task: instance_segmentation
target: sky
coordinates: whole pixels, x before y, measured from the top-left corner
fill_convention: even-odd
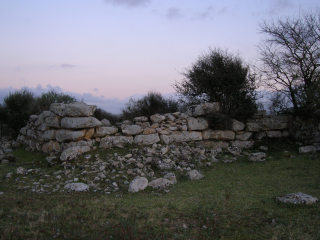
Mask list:
[[[175,92],[172,86],[175,82],[183,79],[181,72],[195,61],[198,56],[206,52],[209,47],[219,47],[240,55],[245,61],[250,62],[257,58],[257,46],[264,36],[259,33],[259,24],[264,20],[276,19],[280,17],[297,15],[302,11],[309,11],[318,7],[318,0],[198,0],[56,0],[52,1],[34,0],[0,0],[0,101],[11,92],[25,87],[39,95],[51,89],[72,95],[89,104],[94,104],[107,111],[118,114],[130,97],[138,98],[150,91],[157,91],[167,96]]]

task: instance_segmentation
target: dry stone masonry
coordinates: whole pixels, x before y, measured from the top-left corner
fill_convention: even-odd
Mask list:
[[[133,119],[133,123],[130,121],[124,121],[118,126],[111,126],[110,122],[106,119],[100,121],[92,116],[97,106],[89,105],[82,103],[73,103],[67,104],[55,103],[50,106],[50,111],[45,111],[38,116],[34,115],[30,116],[27,126],[21,129],[17,142],[27,147],[28,149],[41,151],[45,153],[62,153],[61,158],[62,161],[72,159],[79,154],[89,151],[97,147],[103,148],[124,147],[131,144],[144,145],[151,145],[155,143],[162,143],[166,145],[184,142],[208,140],[216,140],[220,146],[225,148],[234,147],[241,149],[246,148],[252,148],[256,140],[260,140],[265,137],[274,138],[288,137],[290,133],[288,129],[290,117],[286,116],[263,116],[263,114],[257,114],[250,120],[246,123],[240,122],[234,119],[229,120],[227,130],[222,130],[210,129],[206,116],[213,113],[217,113],[221,110],[219,103],[208,103],[192,106],[187,112],[183,113],[178,112],[165,114],[155,114],[149,117],[145,116],[137,117]]]

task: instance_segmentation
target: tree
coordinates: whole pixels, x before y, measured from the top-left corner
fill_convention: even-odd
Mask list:
[[[292,113],[302,116],[312,116],[317,109],[319,109],[320,103],[320,97],[319,95],[320,85],[320,12],[318,8],[316,11],[304,12],[297,16],[282,18],[278,18],[277,20],[265,21],[260,25],[260,32],[267,37],[259,44],[259,49],[261,65],[259,67],[262,74],[262,82],[264,86],[285,95],[290,101],[292,105]]]
[[[34,93],[25,89],[21,89],[23,90],[12,92],[14,93],[9,93],[9,95],[4,98],[4,103],[3,107],[5,112],[6,112],[6,117],[5,119],[7,127],[8,127],[13,130],[13,135],[15,138],[18,134],[21,128],[25,126],[31,114],[30,108],[34,101]]]
[[[180,101],[185,104],[190,105],[208,102],[220,102],[223,113],[229,116],[243,120],[249,117],[255,113],[257,109],[257,106],[255,102],[255,76],[250,73],[250,68],[238,55],[234,55],[225,50],[219,48],[211,49],[210,47],[208,52],[201,55],[198,58],[190,67],[185,69],[181,74],[185,77],[181,82],[176,82],[173,86],[176,91],[180,96]]]
[[[35,102],[34,100],[32,107],[31,105],[31,112],[34,114],[40,114],[44,111],[48,111],[52,103],[68,103],[77,102],[78,100],[74,97],[70,95],[62,93],[57,93],[56,91],[52,90],[45,93],[42,93],[41,96],[35,98]]]
[[[133,119],[134,117],[143,116],[150,116],[157,113],[162,114],[160,113],[165,113],[174,112],[178,111],[179,106],[177,101],[172,98],[166,99],[163,97],[161,93],[154,91],[149,91],[147,95],[137,100],[130,98],[129,102],[126,105],[124,109],[122,109],[122,114],[125,119]]]

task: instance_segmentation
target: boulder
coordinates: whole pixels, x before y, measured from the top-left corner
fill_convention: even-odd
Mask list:
[[[152,115],[150,118],[150,120],[154,123],[159,123],[165,120],[166,117],[162,115],[158,114],[154,114],[156,115]]]
[[[133,137],[131,136],[111,136],[109,137],[101,138],[99,147],[102,148],[107,148],[118,147],[122,148],[126,145],[130,144],[130,146],[133,142]]]
[[[253,146],[255,142],[253,141],[246,141],[234,140],[236,141],[231,141],[230,143],[232,147],[237,147],[241,149],[245,148],[246,149],[251,149]]]
[[[55,140],[56,138],[56,130],[48,130],[44,132],[42,136],[43,141]]]
[[[143,134],[146,135],[153,134],[157,132],[156,129],[152,128],[146,128],[143,130]]]
[[[177,182],[176,175],[173,173],[168,173],[162,178],[167,179],[169,180],[171,184],[176,184]]]
[[[74,129],[87,128],[92,128],[101,126],[101,122],[97,119],[93,117],[76,117],[74,118],[66,117],[61,120],[61,127],[64,128]]]
[[[206,103],[198,105],[194,105],[190,107],[189,108],[186,113],[187,115],[195,117],[208,115],[209,114],[217,112],[220,112],[220,106],[219,102],[214,102],[212,103]]]
[[[299,193],[293,193],[281,196],[276,197],[276,201],[279,202],[287,203],[300,204],[304,204],[308,205],[310,204],[314,204],[318,202],[318,200],[317,198],[306,194],[301,192],[297,192]]]
[[[253,133],[251,132],[245,132],[242,134],[237,135],[239,134],[237,134],[235,138],[237,140],[246,141],[250,139],[252,137]]]
[[[61,149],[60,146],[59,142],[51,140],[51,141],[48,142],[43,144],[42,149],[43,152],[45,153],[60,152]]]
[[[158,178],[158,179],[153,180],[150,182],[149,182],[148,186],[154,188],[164,188],[170,185],[171,185],[171,184],[170,180],[162,178]]]
[[[224,140],[234,140],[235,137],[235,133],[232,131],[228,131],[216,130],[208,129],[204,131],[203,130],[202,135],[203,139],[207,139]]]
[[[140,134],[143,130],[139,125],[123,125],[121,126],[122,132],[123,134],[129,136]]]
[[[95,111],[96,110],[96,106],[94,105],[87,105],[86,103],[76,102],[75,102],[73,103],[66,104],[62,103],[55,103],[51,104],[50,109],[50,111],[62,117],[88,117],[92,115]]]
[[[287,118],[274,116],[272,117],[266,118],[262,118],[260,124],[262,130],[280,130],[288,128],[288,122]]]
[[[251,153],[248,157],[248,159],[249,161],[258,162],[266,161],[266,155],[267,157],[266,153],[262,152],[257,152],[259,153]]]
[[[310,145],[311,146],[307,146],[299,147],[299,152],[300,154],[309,153],[314,153],[316,152],[316,148],[315,147]]]
[[[143,177],[137,177],[130,183],[129,187],[128,192],[133,193],[135,193],[145,189],[148,186],[148,182],[147,178]]]
[[[204,176],[204,175],[200,173],[196,170],[192,170],[188,172],[187,173],[186,175],[189,180],[199,180],[203,178]]]
[[[267,136],[270,138],[282,138],[282,132],[280,131],[267,131]]]
[[[202,134],[201,132],[189,131],[185,131],[181,132],[174,132],[170,135],[160,135],[160,137],[161,141],[168,145],[169,143],[180,142],[193,141],[202,140]]]
[[[234,119],[231,119],[228,123],[230,130],[235,131],[233,132],[238,132],[243,130],[245,128],[245,124],[241,122]]]
[[[190,131],[197,130],[204,130],[208,128],[208,123],[206,119],[202,118],[195,118],[191,117],[187,119],[188,130]]]
[[[61,117],[57,115],[53,114],[53,116],[47,117],[44,122],[48,127],[59,128],[61,127]]]
[[[67,140],[70,141],[77,141],[83,139],[86,133],[86,130],[73,131],[71,130],[62,129],[57,131],[56,132],[56,140],[59,142],[63,142]]]
[[[77,146],[75,147],[69,148],[63,151],[60,157],[60,159],[61,161],[72,160],[76,158],[78,156],[86,152],[90,151],[90,147],[88,146]]]
[[[64,188],[68,190],[76,191],[78,192],[87,191],[89,190],[89,186],[87,184],[81,183],[69,183],[65,185]]]
[[[142,116],[138,117],[135,117],[133,120],[133,122],[148,122],[148,117]]]
[[[86,132],[84,138],[85,139],[87,140],[92,138],[95,132],[95,128],[89,128],[91,129],[86,129]]]
[[[118,128],[114,127],[97,127],[96,130],[95,134],[92,136],[97,137],[105,137],[106,135],[110,135],[114,134],[118,132]]]
[[[111,125],[110,121],[106,119],[102,119],[101,122],[101,126],[108,127],[112,126]]]
[[[259,132],[261,129],[261,127],[259,123],[255,122],[247,122],[246,125],[246,131],[253,132]]]
[[[18,167],[16,171],[17,174],[24,175],[27,173],[23,167]]]
[[[154,133],[156,134],[142,135],[136,135],[134,138],[134,143],[140,145],[148,145],[153,144],[160,141],[160,139],[158,133]]]

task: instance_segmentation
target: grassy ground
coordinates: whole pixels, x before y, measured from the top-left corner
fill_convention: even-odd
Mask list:
[[[284,141],[264,143],[269,147],[267,162],[255,163],[250,162],[244,157],[233,163],[225,164],[220,162],[213,164],[211,168],[203,168],[205,178],[198,181],[189,181],[183,176],[178,176],[178,182],[169,193],[154,194],[150,188],[136,194],[130,194],[124,191],[108,195],[100,193],[63,193],[57,192],[49,194],[43,193],[19,192],[14,178],[8,181],[1,179],[0,190],[4,192],[0,197],[0,239],[320,239],[320,204],[308,205],[280,204],[275,202],[275,197],[280,195],[297,192],[301,192],[320,198],[320,159],[316,157],[311,158],[307,155],[300,155],[297,151],[298,147]],[[0,172],[2,177],[9,171],[15,171],[18,165],[25,164],[26,168],[45,166],[44,155],[28,153],[23,150],[18,150],[13,153],[17,159],[15,165],[1,165]],[[55,166],[51,171],[56,171]]]

